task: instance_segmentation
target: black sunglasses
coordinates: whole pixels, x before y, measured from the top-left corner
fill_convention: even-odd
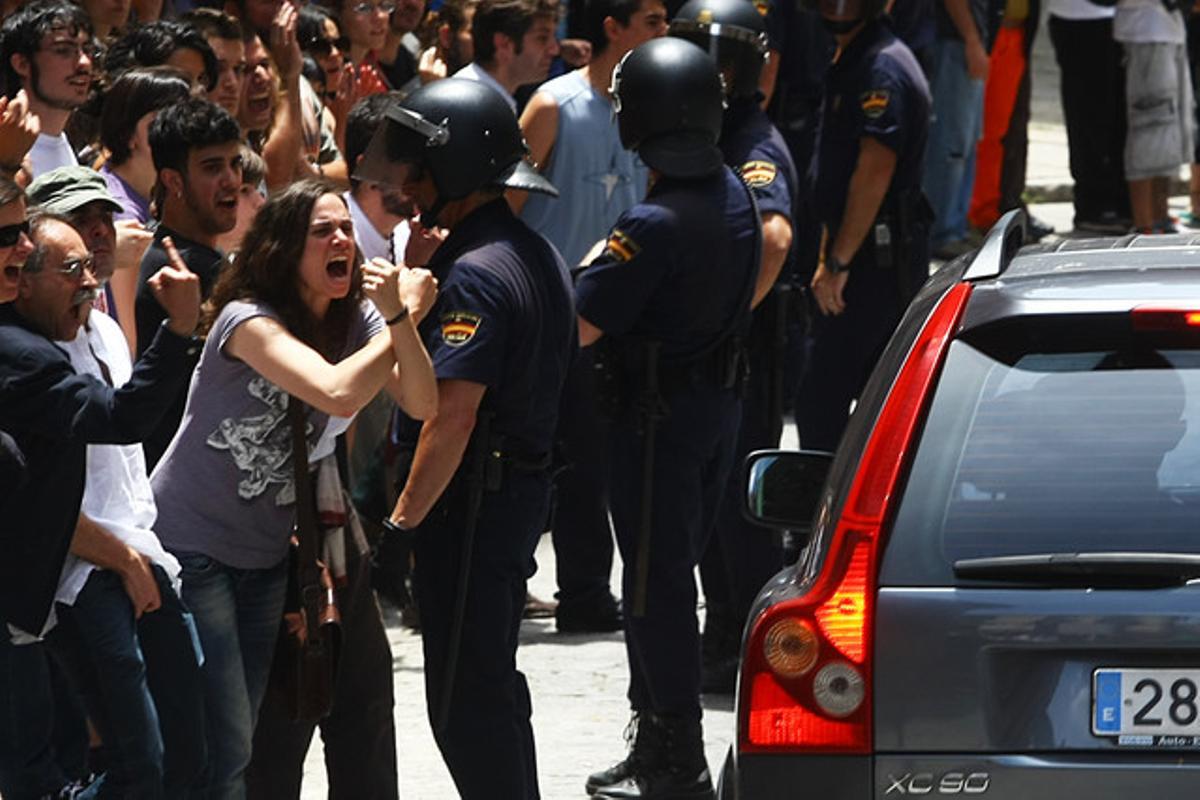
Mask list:
[[[332,52],[335,45],[338,50],[343,52],[348,51],[350,44],[348,37],[339,37],[335,39],[330,39],[319,35],[311,38],[305,45],[305,49],[319,57],[328,57]]]
[[[15,246],[19,241],[22,234],[28,235],[30,228],[29,222],[26,220],[19,223],[5,226],[0,226],[0,247],[5,248]]]

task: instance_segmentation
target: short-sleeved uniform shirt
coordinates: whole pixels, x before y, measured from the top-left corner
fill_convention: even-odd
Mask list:
[[[754,193],[760,214],[764,218],[770,213],[780,214],[795,226],[794,212],[797,208],[798,178],[791,155],[782,136],[761,108],[757,99],[734,100],[726,112],[722,134],[719,144],[725,163],[738,173]],[[782,273],[788,274],[794,256],[790,253]]]
[[[912,52],[892,32],[884,20],[875,20],[868,24],[853,40],[830,70],[814,169],[814,204],[818,219],[830,230],[830,241],[840,227],[846,204],[850,179],[856,166],[862,137],[872,137],[896,153],[898,162],[884,203],[895,202],[919,191],[929,127],[931,100],[927,82]]]
[[[439,298],[420,328],[438,380],[466,380],[488,387],[482,407],[494,413],[492,431],[505,437],[507,450],[515,454],[545,454],[552,448],[561,390],[568,367],[578,346],[578,334],[567,269],[553,246],[514,215],[501,197],[476,209],[457,225],[436,252],[429,266],[439,281]],[[402,433],[404,441],[415,442],[416,427],[409,424]]]
[[[579,315],[608,335],[631,335],[660,341],[663,362],[684,361],[705,351],[731,329],[732,320],[745,310],[738,307],[747,283],[758,271],[754,254],[758,225],[745,184],[730,168],[724,167],[710,176],[692,179],[661,177],[649,190],[646,200],[622,215],[610,234],[605,251],[583,273],[575,289]]]

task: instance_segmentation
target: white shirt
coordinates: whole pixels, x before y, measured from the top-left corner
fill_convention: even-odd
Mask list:
[[[44,173],[63,166],[77,166],[78,162],[65,133],[54,136],[39,133],[38,137],[29,152],[32,175],[35,179]]]
[[[476,63],[472,62],[459,70],[451,77],[472,80],[483,83],[497,91],[506,101],[516,116],[517,104],[515,98],[490,74]]]
[[[390,237],[386,237],[378,231],[351,193],[347,192],[344,196],[348,206],[354,227],[356,246],[362,254],[365,262],[375,258],[382,258],[394,264],[402,263],[410,232],[407,220],[401,221],[392,231]]]
[[[125,445],[87,445],[86,479],[81,511],[112,535],[165,570],[176,592],[180,591],[180,565],[174,557],[165,551],[153,530],[157,512],[141,444]],[[127,343],[120,326],[110,317],[94,310],[90,314],[87,328],[81,328],[74,341],[56,343],[68,353],[72,365],[78,373],[91,375],[104,382],[105,378],[97,359],[101,359],[108,368],[112,384],[118,388],[129,380],[133,371]],[[61,573],[56,600],[71,606],[96,566],[69,553]]]
[[[1185,44],[1187,35],[1183,15],[1178,11],[1168,11],[1160,0],[1118,0],[1112,35],[1116,41],[1126,43],[1158,43]]]

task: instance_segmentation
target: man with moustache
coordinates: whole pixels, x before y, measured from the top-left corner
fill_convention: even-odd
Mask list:
[[[28,155],[28,168],[31,179],[55,167],[77,164],[75,154],[64,132],[72,111],[87,99],[91,83],[95,51],[92,26],[86,12],[78,6],[64,2],[36,2],[24,6],[6,20],[0,30],[0,66],[3,70],[5,95],[11,98],[21,89],[28,98],[30,116],[36,123],[38,137]],[[18,171],[17,165],[0,165],[10,172]]]
[[[516,91],[520,86],[545,80],[554,57],[560,52],[555,33],[558,9],[555,0],[482,0],[477,6],[472,24],[474,61],[455,73],[454,77],[482,82],[501,94],[516,115],[517,110]]]
[[[0,307],[0,417],[27,460],[27,480],[21,503],[8,504],[0,541],[0,670],[13,678],[0,685],[0,718],[6,727],[0,741],[21,740],[24,752],[40,734],[48,742],[47,720],[53,709],[52,696],[31,696],[31,692],[49,685],[13,670],[22,663],[21,646],[33,647],[52,622],[52,605],[68,548],[87,547],[88,534],[77,530],[85,481],[86,445],[93,443],[134,443],[149,433],[175,392],[185,389],[199,344],[192,336],[199,314],[199,291],[196,277],[177,265],[161,269],[149,282],[169,316],[120,390],[91,375],[77,373],[66,354],[55,342],[74,340],[99,288],[83,242],[63,219],[46,214],[32,226],[35,249],[24,239],[25,260],[15,301]],[[30,785],[25,765],[0,763],[0,782],[7,798],[35,797],[58,788]]]
[[[149,139],[158,178],[161,218],[153,242],[142,258],[135,310],[139,350],[153,339],[153,333],[165,315],[148,279],[169,260],[163,240],[170,236],[189,269],[199,277],[202,297],[207,299],[226,257],[216,247],[216,237],[235,227],[242,166],[240,131],[236,121],[223,109],[207,100],[192,98],[160,111],[149,129]],[[186,398],[186,387],[181,387],[174,404],[145,444],[147,467],[151,469],[165,450],[180,423]]]

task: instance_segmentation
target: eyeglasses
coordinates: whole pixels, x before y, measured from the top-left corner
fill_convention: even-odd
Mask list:
[[[315,55],[322,58],[330,56],[335,48],[343,52],[349,50],[350,44],[348,37],[338,37],[334,39],[323,37],[318,35],[311,38],[305,44],[305,49]]]
[[[57,271],[64,276],[71,279],[78,278],[85,270],[92,271],[94,266],[94,260],[93,256],[89,255],[84,257],[65,261],[57,268]]]
[[[14,246],[18,243],[22,234],[28,235],[30,228],[28,220],[19,223],[5,226],[0,226],[0,248],[6,248]]]
[[[310,227],[309,234],[315,238],[322,239],[327,238],[333,235],[335,231],[340,229],[342,233],[349,237],[353,238],[354,232],[353,221],[346,219],[339,222],[328,221],[315,224]]]
[[[391,14],[395,8],[394,2],[389,2],[385,0],[385,2],[376,3],[366,2],[360,2],[350,6],[351,10],[357,14],[364,15],[372,13],[376,11],[380,11],[386,14]]]

